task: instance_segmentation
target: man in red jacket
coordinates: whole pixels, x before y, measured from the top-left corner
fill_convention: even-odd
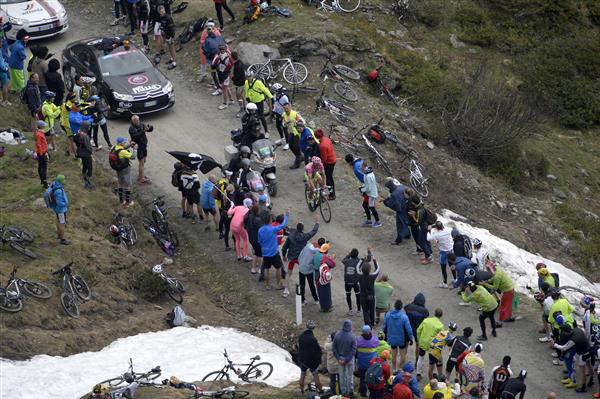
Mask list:
[[[402,376],[402,382],[395,385],[393,391],[392,399],[413,399],[413,394],[409,386],[412,376],[410,372],[404,372]]]
[[[368,387],[370,392],[369,399],[384,399],[384,394],[385,386],[391,375],[391,368],[388,361],[390,357],[390,353],[389,350],[384,350],[379,358],[373,358],[370,363],[370,366],[376,362],[380,363],[382,366],[382,372],[383,376],[381,384],[375,385],[369,384]]]
[[[35,138],[36,152],[38,164],[38,173],[42,186],[46,189],[48,188],[47,177],[48,149],[48,145],[46,137],[43,129],[48,127],[48,124],[42,120],[37,120],[37,129],[35,133]]]
[[[327,182],[331,188],[330,194],[328,200],[335,200],[335,185],[333,177],[334,168],[336,163],[336,155],[332,140],[328,137],[326,137],[321,129],[317,129],[315,132],[315,135],[319,141],[320,152],[322,161],[323,163]]]

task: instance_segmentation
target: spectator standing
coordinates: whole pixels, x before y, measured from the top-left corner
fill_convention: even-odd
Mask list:
[[[448,288],[447,279],[447,266],[448,262],[447,255],[453,252],[454,242],[451,234],[451,230],[444,227],[442,221],[437,221],[434,226],[428,226],[427,239],[428,242],[437,242],[439,249],[440,264],[443,280],[439,285],[440,288]],[[455,270],[452,270],[454,279],[456,279],[456,274]]]
[[[387,313],[390,307],[390,298],[394,290],[392,285],[389,283],[387,274],[382,274],[379,278],[374,287],[375,289],[376,307],[375,305],[376,313],[375,324],[379,324],[380,318],[380,313]]]
[[[451,233],[453,240],[453,253],[458,257],[465,257],[471,260],[472,256],[472,246],[471,241],[469,237],[460,233],[460,231],[456,228],[451,229]]]
[[[117,25],[120,21],[125,19],[127,15],[127,9],[125,4],[125,0],[114,0],[113,5],[113,7],[115,15],[115,20],[109,25],[113,26]]]
[[[47,126],[47,123],[43,121],[38,121],[38,128],[35,132],[35,140],[36,152],[38,167],[38,175],[40,179],[41,185],[46,189],[48,188],[47,177],[48,151],[48,144],[45,135],[44,130]]]
[[[423,320],[417,329],[416,332],[419,349],[419,356],[417,364],[418,375],[422,374],[422,371],[425,366],[425,356],[433,339],[439,332],[443,330],[444,326],[440,320],[443,315],[442,309],[436,307],[433,317],[428,317]]]
[[[229,241],[230,224],[231,220],[227,215],[227,212],[233,204],[232,200],[234,191],[234,186],[230,184],[227,178],[222,178],[218,180],[217,185],[213,191],[215,195],[217,208],[219,209],[219,238],[224,240],[225,246],[225,251],[230,250]]]
[[[48,63],[48,70],[45,75],[46,84],[48,89],[49,90],[55,93],[54,104],[60,108],[63,103],[65,92],[65,85],[62,76],[60,72],[60,62],[56,59],[52,58]]]
[[[223,103],[217,108],[222,110],[227,108],[234,103],[233,96],[229,87],[231,79],[231,71],[234,65],[234,61],[227,46],[223,44],[220,44],[218,53],[214,56],[211,67],[216,70],[219,86],[223,94]]]
[[[118,137],[114,149],[120,162],[125,166],[121,169],[116,171],[118,180],[118,189],[119,199],[125,208],[134,206],[134,202],[132,196],[132,188],[131,169],[130,160],[135,158],[134,152],[128,149],[136,147],[134,142],[128,142],[127,137]]]
[[[291,275],[294,265],[298,264],[298,257],[308,242],[317,232],[319,228],[318,217],[316,215],[316,222],[312,230],[306,233],[304,231],[304,225],[301,223],[297,223],[296,230],[291,232],[286,239],[283,245],[282,250],[283,261],[288,263],[287,269],[288,269],[287,276]],[[289,276],[283,282],[284,286],[283,296],[285,297],[289,296]]]
[[[283,149],[285,150],[289,149],[289,134],[286,124],[285,126],[283,121],[284,109],[284,104],[289,104],[289,98],[285,89],[282,84],[278,83],[274,83],[272,87],[274,94],[272,99],[273,103],[273,111],[275,118],[275,124],[281,139],[285,142]]]
[[[336,154],[332,141],[329,137],[325,136],[321,129],[317,129],[315,133],[316,138],[319,142],[320,157],[322,161],[324,167],[327,184],[331,187],[328,200],[335,200],[336,197],[335,192],[335,182],[333,176],[335,166],[337,161]]]
[[[299,278],[300,292],[303,305],[306,304],[305,295],[305,288],[307,281],[315,304],[319,304],[319,301],[315,287],[313,261],[314,254],[318,253],[321,247],[325,242],[325,238],[321,238],[315,243],[309,243],[303,248],[298,257],[299,273]]]
[[[75,143],[76,135],[78,134],[81,124],[86,120],[90,125],[93,119],[92,116],[84,115],[80,112],[79,104],[75,100],[75,94],[71,93],[68,97],[68,99],[65,103],[64,108],[61,112],[65,111],[62,117],[62,124],[70,138],[68,141],[69,145],[69,151],[72,152],[75,157],[77,157],[77,144]],[[70,102],[70,108],[67,108]]]
[[[414,224],[417,236],[417,245],[419,250],[417,251],[421,256],[421,264],[429,264],[433,260],[431,246],[427,239],[428,229],[427,211],[421,201],[413,208],[409,207],[408,214]]]
[[[264,223],[260,217],[260,210],[259,206],[254,204],[244,218],[244,224],[245,228],[248,233],[249,241],[253,250],[253,264],[251,269],[251,273],[256,274],[259,272],[262,261],[262,252],[260,244],[258,240],[258,231]]]
[[[359,251],[354,247],[349,254],[342,260],[344,267],[344,281],[346,297],[346,301],[349,309],[347,315],[350,316],[361,314],[361,293],[359,281],[362,262],[370,262],[372,258],[370,247],[366,258],[359,258]],[[354,290],[357,308],[356,313],[353,313],[352,306],[352,300],[351,296],[352,290]]]
[[[333,343],[336,333],[334,332],[329,335],[326,343],[324,348],[326,356],[326,366],[327,370],[330,380],[330,391],[335,395],[340,394],[339,386],[340,364],[336,358],[333,352]]]
[[[8,43],[4,36],[4,32],[0,32],[0,87],[2,92],[2,96],[0,99],[0,106],[8,106],[12,104],[8,100],[8,96],[10,85],[10,78],[9,72],[10,70],[8,62],[8,48],[7,50]],[[0,16],[0,27],[2,24],[2,19]]]
[[[313,331],[315,327],[314,321],[308,319],[306,326],[306,330],[299,336],[298,343],[298,348],[299,352],[298,356],[298,360],[300,364],[301,372],[299,383],[301,393],[304,394],[304,387],[306,372],[309,371],[312,375],[318,392],[322,392],[322,387],[319,376],[318,370],[321,362],[322,352],[318,342]]]
[[[98,137],[98,133],[99,127],[103,133],[104,139],[110,149],[112,146],[109,135],[107,121],[105,116],[108,110],[108,107],[104,105],[98,95],[92,95],[89,99],[89,111],[93,117],[92,132],[92,136],[96,152],[103,148],[99,144]]]
[[[26,104],[28,108],[31,118],[31,123],[32,129],[34,132],[37,127],[38,116],[41,110],[42,103],[40,91],[38,85],[39,76],[34,72],[30,77],[24,90],[25,90],[23,97]],[[13,48],[14,47],[17,43],[13,44]]]
[[[319,266],[314,275],[319,277],[317,279],[317,286],[320,308],[321,312],[331,312],[333,309],[331,291],[331,287],[333,275],[332,269],[335,268],[336,264],[334,260],[335,255],[328,256],[328,252],[330,249],[330,243],[324,243],[320,249],[320,253],[317,253],[313,259],[313,262],[318,259]]]
[[[357,339],[356,345],[357,349],[357,365],[360,379],[359,392],[361,396],[367,396],[367,387],[365,377],[366,372],[372,360],[377,358],[377,354],[376,349],[379,344],[378,338],[372,334],[371,325],[365,324],[362,328],[362,334]]]
[[[414,335],[406,312],[402,310],[403,306],[403,302],[399,299],[395,301],[394,309],[389,312],[385,315],[384,321],[382,326],[382,330],[387,332],[388,342],[392,348],[392,364],[394,372],[398,370],[397,357],[399,351],[400,354],[400,362],[399,367],[402,368],[406,362],[408,344],[412,345]]]
[[[407,239],[410,238],[410,232],[408,227],[409,223],[407,211],[407,202],[405,196],[405,185],[395,183],[394,179],[388,178],[384,186],[389,190],[390,196],[384,200],[384,205],[391,209],[395,212],[396,226],[396,239],[390,244],[395,245],[399,245],[403,239]]]
[[[83,121],[80,126],[78,131],[74,138],[77,149],[77,157],[81,160],[82,168],[82,174],[84,182],[84,188],[90,190],[94,188],[94,186],[91,181],[93,170],[93,161],[92,157],[94,152],[91,142],[89,134],[91,127],[90,123],[87,121]]]
[[[519,399],[523,399],[526,391],[526,386],[525,381],[527,374],[526,370],[522,369],[519,374],[516,378],[511,378],[507,381],[501,394],[500,398],[505,399],[517,399],[517,395],[519,395]],[[579,393],[586,391],[584,382],[582,390],[575,390]]]
[[[375,269],[373,271],[370,262],[363,262],[359,270],[360,274],[359,279],[359,283],[361,295],[361,309],[362,307],[364,325],[375,326],[375,292],[374,285],[381,269],[380,268],[376,259],[373,259],[373,264],[375,265]]]
[[[379,364],[382,368],[382,381],[377,384],[368,384],[369,392],[369,399],[383,399],[384,397],[385,388],[391,376],[391,369],[389,363],[389,359],[390,353],[388,350],[384,350],[380,356],[376,356],[375,358],[371,360],[370,365]]]
[[[176,53],[174,41],[175,39],[175,25],[172,16],[167,13],[165,7],[161,5],[158,8],[160,27],[161,31],[160,44],[161,52],[165,42],[167,46],[170,54],[167,68],[172,69],[176,67]]]
[[[265,84],[252,73],[247,73],[247,79],[245,83],[245,93],[247,101],[250,102],[255,103],[257,107],[257,114],[263,127],[266,136],[268,133],[268,126],[264,114],[264,108],[265,100],[269,100],[268,105],[270,109],[270,101],[273,96]]]
[[[38,86],[43,97],[48,89],[45,76],[48,71],[48,55],[49,51],[48,47],[44,46],[32,46],[31,51],[33,56],[29,62],[29,68],[31,73],[36,73],[39,78]]]
[[[289,141],[289,147],[295,157],[294,163],[290,167],[290,169],[296,169],[300,167],[301,161],[301,154],[299,141],[301,135],[296,126],[299,121],[303,121],[302,117],[297,111],[293,110],[290,103],[283,102],[283,107],[284,111],[283,116],[283,128],[287,130]],[[303,129],[304,124],[303,124],[297,126]]]
[[[263,256],[263,266],[265,270],[265,285],[267,289],[272,289],[270,282],[270,269],[272,266],[275,270],[276,282],[276,289],[283,289],[281,282],[281,272],[283,265],[279,250],[277,233],[285,229],[287,226],[289,215],[289,209],[286,209],[285,217],[282,223],[276,226],[271,225],[272,215],[269,213],[263,216],[265,224],[260,227],[258,231],[258,240]]]
[[[210,215],[211,215],[217,231],[219,230],[219,213],[217,210],[217,206],[214,195],[214,190],[217,186],[216,185],[218,180],[215,175],[210,175],[208,179],[202,184],[200,196],[200,205],[206,217],[206,224],[205,231],[210,231]]]
[[[49,188],[45,191],[45,198],[49,198],[46,202],[56,215],[57,220],[56,224],[57,228],[57,234],[61,244],[70,246],[71,242],[65,238],[65,228],[67,221],[67,215],[69,203],[67,194],[64,188],[65,175],[59,174]],[[50,196],[53,200],[49,200]]]
[[[332,351],[335,358],[338,362],[340,366],[340,390],[342,395],[352,397],[354,396],[353,388],[354,368],[354,360],[357,349],[357,342],[355,337],[352,332],[352,320],[345,320],[342,325],[342,329],[335,333],[332,345]]]
[[[150,4],[149,0],[139,0],[137,4],[137,13],[139,21],[139,27],[143,42],[143,49],[146,54],[148,54],[150,50],[148,33],[151,28],[150,15]]]
[[[224,29],[224,22],[223,15],[222,11],[223,9],[229,14],[230,18],[229,22],[232,23],[235,21],[235,16],[234,14],[228,6],[226,0],[214,0],[215,7],[218,21],[219,21],[219,28],[223,33]]]
[[[235,241],[237,258],[238,261],[242,260],[242,255],[245,262],[253,260],[248,256],[249,244],[248,234],[244,227],[244,220],[245,216],[248,212],[250,207],[252,207],[252,200],[248,198],[243,200],[243,205],[235,206],[230,208],[227,213],[230,218],[231,216],[231,231]],[[243,253],[242,250],[242,245],[243,247]]]
[[[29,35],[25,29],[21,29],[17,31],[16,40],[11,47],[10,57],[8,59],[11,87],[11,92],[20,93],[25,86],[24,67],[24,63],[27,57],[25,49],[29,40]]]
[[[127,14],[129,18],[130,31],[130,35],[134,35],[135,33],[135,28],[137,24],[136,11],[137,7],[136,6],[136,2],[137,4],[138,0],[120,0],[122,1],[126,1]]]
[[[211,58],[207,58],[204,45],[208,37],[213,38],[216,36],[221,36],[219,29],[215,27],[215,23],[210,19],[209,19],[206,24],[205,28],[201,34],[199,42],[200,69],[200,83],[206,78],[208,61],[214,59],[214,53]],[[212,87],[214,85],[209,82],[208,87]],[[246,82],[242,82],[242,86]]]
[[[363,208],[366,215],[366,219],[364,223],[365,226],[371,226],[375,228],[380,227],[382,225],[379,220],[379,216],[376,208],[376,204],[378,196],[378,192],[375,174],[372,168],[368,166],[365,167],[363,162],[364,184],[360,190],[363,194],[367,196],[366,202],[363,202]],[[371,221],[371,213],[376,221],[374,222]]]
[[[463,354],[471,345],[470,338],[474,330],[470,327],[463,328],[463,335],[454,337],[452,341],[449,345],[450,351],[446,365],[446,375],[450,378],[454,369],[456,372],[456,378],[459,378],[458,364],[458,360],[459,356]]]
[[[215,91],[210,94],[216,96],[221,94],[221,89],[219,84],[218,77],[215,70],[212,66],[212,62],[217,54],[219,53],[219,47],[226,44],[221,34],[216,34],[215,30],[209,27],[205,38],[202,45],[202,50],[205,57],[207,61],[211,63],[211,76],[214,83],[208,87],[214,87]]]
[[[429,317],[429,311],[425,306],[426,302],[426,298],[422,293],[418,293],[415,297],[412,303],[406,305],[404,309],[409,319],[416,343],[415,348],[415,366],[418,367],[419,353],[419,348],[420,344],[418,335],[417,331],[423,320]],[[421,375],[418,373],[417,377]]]
[[[506,383],[512,375],[513,373],[510,367],[511,357],[509,356],[504,356],[501,364],[493,368],[488,384],[489,399],[499,399],[502,392]]]
[[[151,125],[142,124],[138,115],[133,115],[131,118],[131,124],[129,128],[129,133],[132,142],[134,142],[137,146],[138,170],[138,183],[143,184],[150,184],[151,180],[145,176],[145,164],[148,154],[147,148],[148,146],[148,139],[146,133],[151,132],[155,128]]]
[[[200,220],[204,220],[204,214],[200,207],[200,196],[199,192],[200,186],[200,182],[198,176],[188,164],[184,164],[184,168],[181,172],[180,176],[182,183],[183,193],[187,203],[187,217],[191,218],[193,224],[195,221],[194,206],[195,206]]]
[[[45,99],[41,107],[41,111],[43,116],[44,122],[47,124],[44,128],[44,133],[49,143],[49,148],[56,152],[57,149],[54,138],[55,134],[54,129],[55,121],[60,115],[61,111],[59,107],[54,104],[54,100],[56,96],[55,92],[49,91],[45,91]],[[39,129],[39,123],[38,126]]]
[[[238,101],[239,111],[236,115],[236,117],[240,117],[244,114],[246,105],[245,100],[245,82],[246,78],[245,73],[245,67],[243,63],[239,58],[238,52],[234,51],[231,55],[234,62],[233,67],[232,81],[235,87],[236,100]]]
[[[184,194],[183,183],[181,177],[182,173],[184,169],[184,164],[180,162],[176,162],[174,165],[174,169],[171,175],[171,182],[174,187],[176,187],[181,194],[181,201],[182,217],[185,218],[189,217],[187,212],[186,199]],[[225,208],[228,209],[230,208]]]

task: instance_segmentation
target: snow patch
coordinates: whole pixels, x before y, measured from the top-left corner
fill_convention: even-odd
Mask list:
[[[96,383],[122,374],[127,371],[129,359],[133,358],[133,364],[135,372],[145,372],[160,364],[163,372],[159,380],[175,375],[183,381],[197,381],[210,372],[221,368],[224,364],[223,349],[227,349],[230,359],[235,363],[249,363],[252,356],[260,355],[262,361],[270,362],[274,367],[273,374],[264,382],[275,387],[284,387],[299,378],[300,370],[292,361],[289,353],[273,343],[235,329],[204,326],[198,328],[180,327],[158,332],[150,332],[119,339],[97,352],[85,352],[67,357],[40,355],[26,361],[15,361],[0,359],[0,398],[37,398],[42,391],[44,398],[52,399],[79,398],[89,392]],[[232,376],[233,382],[240,383]]]
[[[508,241],[493,235],[488,229],[477,228],[465,223],[466,218],[449,210],[444,209],[438,217],[447,227],[455,227],[463,234],[468,235],[471,239],[476,238],[480,239],[484,247],[488,249],[490,257],[507,272],[513,280],[517,291],[531,295],[525,286],[529,285],[537,289],[537,273],[535,267],[537,263],[541,262],[547,265],[550,272],[558,273],[560,278],[560,285],[577,287],[591,293],[600,294],[600,284],[591,282],[584,277],[561,264],[548,259],[538,254],[533,254],[516,246]],[[562,294],[573,304],[578,303],[583,294],[563,289]]]

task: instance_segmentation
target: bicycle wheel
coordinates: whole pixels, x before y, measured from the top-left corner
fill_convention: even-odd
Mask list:
[[[34,238],[33,234],[27,230],[14,226],[9,226],[5,228],[5,231],[22,240],[28,242],[33,242]]]
[[[181,304],[183,301],[183,297],[181,292],[174,286],[168,283],[166,285],[166,290],[169,297],[177,303]]]
[[[353,89],[350,85],[344,82],[336,82],[334,85],[334,90],[339,96],[348,101],[352,102],[356,102],[358,99],[358,95]]]
[[[10,241],[9,244],[10,247],[20,253],[32,259],[36,259],[38,257],[35,253],[28,249],[22,246],[18,243],[14,241]]]
[[[270,79],[272,75],[272,69],[270,64],[269,63],[265,63],[263,64],[253,64],[248,67],[247,72],[253,72],[257,78],[264,82],[263,83]]]
[[[118,377],[112,378],[101,382],[98,384],[107,385],[111,388],[117,387],[119,386],[125,382],[121,375]]]
[[[152,381],[160,377],[161,375],[161,371],[151,371],[147,373],[134,373],[134,379],[139,382],[141,380]]]
[[[185,293],[185,288],[182,282],[172,276],[165,273],[165,275],[168,280],[168,284],[170,284],[176,289],[182,293]]]
[[[82,277],[78,275],[71,276],[71,283],[76,294],[81,300],[85,301],[91,299],[91,292],[89,287],[85,281]]]
[[[62,293],[60,298],[61,304],[65,311],[68,315],[74,318],[78,318],[80,316],[80,312],[75,295],[72,294]]]
[[[356,110],[348,106],[341,102],[333,100],[328,100],[329,103],[340,110],[340,113],[345,114],[348,116],[356,114]]]
[[[390,100],[393,104],[398,105],[398,99],[392,94],[388,88],[381,80],[382,79],[378,79],[380,87],[382,91],[389,101]]]
[[[245,381],[254,380],[266,380],[272,373],[273,367],[270,363],[266,362],[262,362],[252,366],[245,374]]]
[[[294,89],[298,92],[315,93],[321,92],[320,91],[320,89],[314,87],[304,86],[299,86],[301,87],[297,87]]]
[[[176,247],[180,246],[179,245],[179,240],[177,235],[173,229],[169,228],[168,227],[167,233],[167,237],[170,242]]]
[[[344,77],[355,80],[359,80],[360,76],[358,72],[351,68],[347,66],[341,64],[337,64],[333,66],[337,73],[338,73]]]
[[[321,193],[320,205],[319,206],[320,213],[323,219],[328,224],[331,220],[332,214],[330,205],[328,199]]]
[[[28,281],[22,280],[21,286],[26,293],[31,296],[42,299],[47,299],[52,296],[52,292],[51,288],[44,284],[39,282],[33,281]]]
[[[341,10],[348,13],[352,12],[356,10],[357,10],[360,5],[360,0],[338,0],[338,5]]]
[[[22,310],[23,304],[21,298],[10,298],[10,299],[6,296],[6,292],[0,292],[0,309],[9,312],[14,313],[18,312]]]
[[[335,119],[343,125],[350,128],[356,128],[357,126],[355,122],[347,116],[344,115],[336,112],[331,112]]]
[[[222,370],[218,370],[220,371],[215,371],[210,373],[203,377],[202,381],[214,381],[229,380],[229,375],[225,372]]]
[[[235,390],[237,391],[228,391],[224,392],[219,396],[220,398],[229,399],[246,398],[249,394],[249,392],[247,391]]]
[[[305,198],[309,211],[313,212],[315,209],[313,201],[310,197],[310,189],[308,185],[309,184],[305,184]]]
[[[283,70],[283,77],[288,83],[293,84],[301,84],[306,80],[308,75],[308,71],[305,65],[301,63],[295,62],[290,63],[285,66]]]
[[[415,191],[423,197],[427,197],[428,195],[428,188],[426,184],[418,179],[411,175],[410,178],[410,182]]]

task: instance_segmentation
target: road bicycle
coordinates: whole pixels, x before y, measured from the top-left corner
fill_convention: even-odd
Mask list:
[[[166,234],[162,233],[156,224],[156,222],[148,218],[144,218],[143,226],[153,237],[156,241],[159,246],[163,251],[166,255],[171,256],[175,255],[176,250],[176,246],[174,242],[172,242]]]
[[[321,92],[320,97],[316,101],[316,112],[320,109],[327,109],[341,124],[350,128],[356,128],[356,123],[349,117],[355,115],[356,111],[352,108],[340,102],[328,99],[324,97],[324,87]]]
[[[423,197],[427,197],[429,193],[427,184],[429,179],[424,176],[423,172],[424,168],[417,160],[413,159],[409,163],[409,168],[410,178],[409,176],[410,183],[414,190]]]
[[[21,244],[33,242],[34,238],[33,234],[21,228],[13,226],[2,226],[0,229],[0,240],[3,244],[7,245],[18,252],[30,258],[34,259],[38,258],[36,254]]]
[[[392,94],[391,90],[381,77],[380,69],[383,67],[381,65],[375,69],[376,73],[375,79],[371,82],[377,84],[381,91],[384,96],[395,105],[400,105],[400,101],[398,97]]]
[[[269,378],[273,371],[273,365],[267,362],[255,363],[260,360],[260,356],[258,355],[250,359],[251,363],[239,364],[234,364],[229,358],[225,348],[224,353],[225,363],[224,367],[220,370],[209,373],[201,381],[213,381],[230,380],[230,376],[229,373],[232,372],[244,382],[251,382],[259,380],[263,381]],[[243,371],[237,366],[246,366],[246,369]]]
[[[320,8],[324,10],[332,12],[337,11],[342,11],[348,13],[352,12],[358,9],[360,5],[360,0],[321,0],[320,4]]]
[[[155,223],[156,228],[163,234],[167,236],[170,242],[174,244],[175,247],[179,246],[179,241],[177,236],[174,230],[170,227],[166,217],[167,213],[163,196],[159,196],[151,201],[152,208],[151,212],[152,218]]]
[[[156,366],[149,371],[145,373],[139,373],[134,371],[133,366],[132,358],[130,358],[128,372],[139,385],[158,385],[160,384],[153,382],[160,377],[162,372],[160,366]],[[127,383],[124,378],[124,374],[101,382],[98,384],[106,385],[110,388],[114,388],[121,387]]]
[[[199,390],[195,391],[192,395],[187,398],[189,399],[193,399],[206,397],[215,398],[229,399],[242,398],[246,397],[250,394],[248,391],[237,390],[235,386],[222,389],[218,391],[207,391]]]
[[[366,147],[370,153],[370,157],[375,159],[378,165],[386,172],[389,177],[395,177],[388,162],[385,158],[375,147],[367,137],[364,133],[361,136],[364,142]]]
[[[113,224],[109,229],[109,233],[114,240],[121,245],[126,249],[130,248],[136,243],[138,238],[136,229],[123,215],[117,212],[113,214]],[[116,230],[112,227],[116,225]]]
[[[88,301],[91,297],[91,292],[89,286],[81,276],[73,274],[72,268],[73,262],[70,263],[51,273],[53,275],[57,275],[62,278],[62,284],[64,292],[61,294],[60,301],[63,308],[68,315],[74,318],[78,318],[80,314],[79,306],[79,302]]]
[[[334,90],[339,96],[348,101],[353,102],[358,101],[358,95],[354,90],[351,85],[345,78],[356,80],[360,78],[360,74],[351,68],[341,64],[333,65],[331,56],[329,56],[326,61],[319,75],[324,81],[330,78],[334,80]]]
[[[356,157],[361,155],[364,151],[364,147],[359,143],[354,142],[355,135],[349,137],[336,125],[329,125],[329,137],[333,143],[340,146],[345,152],[350,154]]]
[[[9,277],[8,282],[5,288],[0,287],[0,309],[10,312],[18,312],[23,308],[21,290],[26,294],[39,299],[49,299],[52,295],[52,290],[47,285],[37,281],[21,279],[16,277],[17,268],[15,265]]]
[[[290,84],[295,85],[301,84],[307,79],[308,73],[307,67],[302,63],[291,61],[293,60],[289,58],[275,59],[271,59],[272,52],[264,52],[263,55],[268,59],[266,63],[258,63],[250,65],[247,70],[248,73],[254,73],[256,77],[266,82],[282,73],[284,80]]]
[[[320,187],[315,181],[315,188],[313,191],[311,197],[311,190],[309,184],[305,181],[305,199],[308,207],[311,212],[313,212],[318,208],[323,219],[326,223],[330,222],[332,217],[332,213],[328,198],[324,191],[327,190],[328,192],[331,186]]]
[[[162,263],[155,265],[152,269],[153,274],[157,275],[158,277],[162,279],[165,284],[165,288],[169,297],[178,303],[183,303],[183,298],[182,294],[185,293],[185,288],[183,284],[179,280],[172,276],[168,274],[163,270],[163,266],[169,264],[173,262],[170,258],[164,258]]]

